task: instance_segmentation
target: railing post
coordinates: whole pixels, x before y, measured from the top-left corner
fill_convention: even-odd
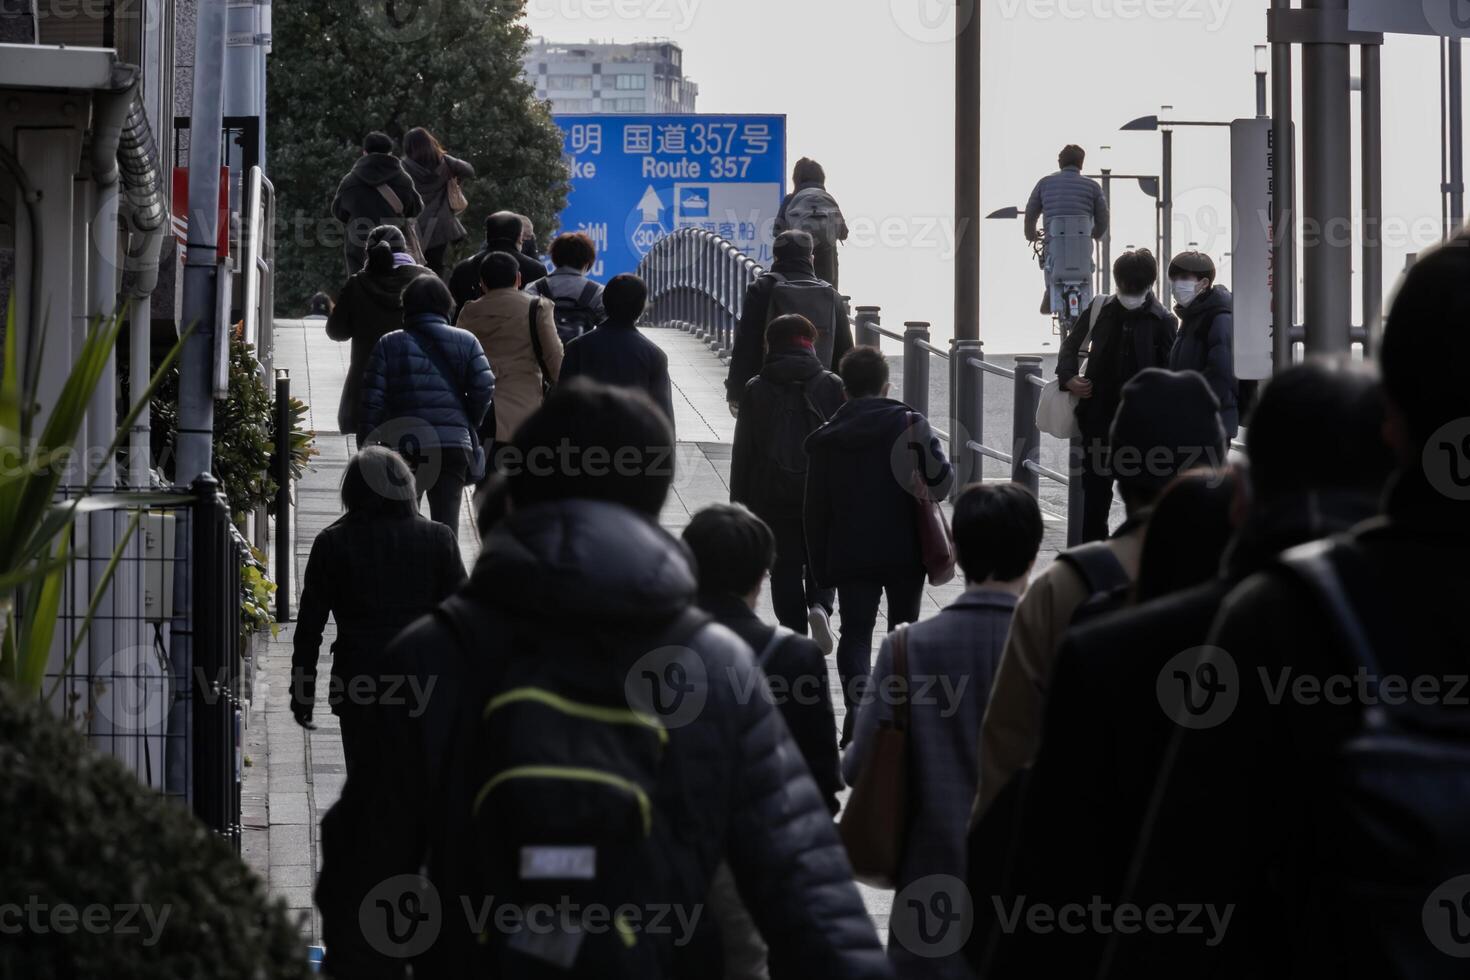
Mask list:
[[[920,342],[928,342],[930,338],[929,323],[921,321],[905,322],[903,373],[903,400],[914,410],[927,417],[929,400],[929,353],[919,346]]]
[[[188,732],[192,741],[190,793],[195,814],[208,828],[224,836],[234,822],[226,812],[228,795],[226,772],[233,768],[233,751],[225,737],[225,714],[228,703],[226,665],[237,653],[225,647],[231,617],[227,615],[227,603],[238,611],[238,589],[229,589],[233,578],[222,565],[227,557],[229,511],[217,480],[206,471],[190,485],[193,497],[191,573],[192,581],[192,675],[189,679],[191,717]]]
[[[291,442],[290,375],[288,369],[277,369],[275,380],[276,442],[275,446],[277,491],[276,501],[275,548],[276,553],[275,570],[277,609],[276,617],[278,622],[289,622],[291,618]]]
[[[1029,381],[1042,375],[1041,358],[1036,356],[1018,356],[1016,360],[1014,392],[1012,460],[1012,481],[1026,487],[1035,497],[1039,492],[1039,474],[1026,466],[1026,462],[1039,463],[1040,437],[1036,417],[1041,388]]]
[[[856,315],[853,322],[854,334],[854,342],[856,346],[869,346],[878,347],[881,339],[875,328],[880,324],[881,310],[879,306],[858,306],[856,310]]]
[[[1082,544],[1084,503],[1083,498],[1083,479],[1085,456],[1085,447],[1083,437],[1071,439],[1068,450],[1069,467],[1068,474],[1068,506],[1067,510],[1068,526],[1067,542],[1069,549]]]
[[[971,359],[983,359],[982,344],[979,340],[953,340],[951,347],[951,393],[952,433],[951,460],[956,468],[955,495],[967,486],[983,479],[983,456],[969,447],[969,441],[984,444],[982,401],[983,371],[969,363]]]

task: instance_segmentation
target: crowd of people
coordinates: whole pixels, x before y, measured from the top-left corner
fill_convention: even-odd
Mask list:
[[[675,433],[667,358],[639,329],[648,289],[633,275],[592,283],[596,252],[584,235],[561,235],[533,274],[515,214],[487,218],[485,247],[441,280],[394,223],[372,228],[328,326],[354,349],[342,420],[361,445],[343,484],[344,517],[317,539],[308,564],[297,631],[292,710],[310,726],[324,622],[337,619],[331,709],[341,716],[349,779],[325,821],[319,886],[327,971],[335,976],[820,977],[1458,976],[1464,895],[1443,891],[1470,869],[1462,685],[1470,648],[1457,609],[1470,590],[1470,452],[1466,388],[1423,381],[1422,365],[1470,358],[1470,232],[1417,259],[1394,296],[1376,365],[1313,361],[1280,370],[1250,407],[1243,461],[1229,461],[1242,410],[1231,365],[1230,298],[1207,255],[1185,252],[1167,268],[1175,313],[1152,295],[1159,267],[1143,249],[1117,259],[1117,294],[1099,298],[1067,342],[1056,370],[1095,458],[1082,464],[1089,540],[1041,569],[1044,513],[1024,486],[991,482],[961,487],[929,420],[892,395],[885,355],[853,343],[834,263],[804,226],[779,234],[773,271],[749,287],[725,387],[735,424],[727,503],[694,513],[678,539],[659,525],[673,479]],[[856,888],[853,866],[873,864],[841,794],[885,772],[893,903],[886,950]],[[456,542],[459,500],[480,482],[482,554],[466,578]],[[786,221],[829,208],[820,168],[805,159]],[[961,594],[925,619],[926,585],[943,583],[958,567]],[[873,659],[873,631],[885,599],[888,628]],[[758,616],[767,582],[777,624]],[[1108,526],[1115,486],[1127,518]],[[947,525],[934,504],[954,499]]]

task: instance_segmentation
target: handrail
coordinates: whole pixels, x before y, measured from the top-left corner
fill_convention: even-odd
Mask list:
[[[935,355],[946,361],[950,358],[949,353],[923,340],[917,340],[915,346],[919,349]]]

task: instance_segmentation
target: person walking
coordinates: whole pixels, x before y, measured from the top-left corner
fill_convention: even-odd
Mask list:
[[[889,398],[889,367],[879,349],[858,346],[844,358],[839,370],[846,400],[830,420],[807,439],[808,468],[803,511],[811,571],[819,587],[837,589],[841,612],[841,634],[835,654],[846,708],[841,743],[845,747],[851,739],[859,693],[870,671],[872,636],[880,602],[886,594],[889,631],[918,619],[925,580],[914,479],[922,479],[934,499],[946,498],[954,472],[926,418],[902,402]]]
[[[777,235],[790,230],[804,231],[812,236],[814,243],[815,276],[837,288],[839,275],[838,244],[849,239],[849,230],[839,205],[826,188],[826,175],[823,167],[814,160],[803,156],[796,164],[793,171],[793,191],[783,199],[774,226]]]
[[[455,316],[466,305],[481,294],[480,268],[485,256],[494,252],[506,252],[516,257],[521,273],[524,288],[547,275],[545,266],[538,260],[524,254],[521,247],[522,223],[520,216],[508,211],[498,211],[485,218],[485,241],[477,252],[456,264],[451,274],[448,284],[455,303]]]
[[[564,345],[595,328],[606,316],[602,301],[603,286],[588,277],[597,260],[596,246],[590,236],[583,232],[560,234],[552,243],[550,253],[554,268],[550,274],[527,287],[527,291],[541,298],[554,309],[556,327]]]
[[[483,295],[463,308],[457,326],[472,333],[480,342],[495,376],[494,425],[493,439],[497,447],[509,444],[517,428],[541,405],[545,390],[559,380],[563,361],[563,349],[552,314],[551,304],[521,290],[519,268],[514,256],[507,253],[491,253],[482,264]]]
[[[1233,303],[1231,293],[1217,282],[1214,262],[1206,253],[1187,250],[1171,260],[1168,275],[1180,323],[1176,340],[1170,352],[1167,366],[1174,371],[1193,370],[1203,375],[1220,403],[1221,418],[1228,436],[1233,439],[1239,431],[1239,387],[1234,368]]]
[[[447,153],[430,131],[422,127],[415,127],[405,135],[403,164],[423,201],[423,210],[417,221],[425,265],[437,276],[445,277],[445,255],[449,247],[468,236],[451,202],[451,183],[473,179],[477,173],[471,164]]]
[[[773,976],[886,980],[893,976],[857,889],[829,813],[780,713],[759,691],[763,678],[747,645],[694,607],[698,585],[689,552],[656,523],[671,486],[672,431],[662,411],[640,392],[578,380],[560,385],[515,435],[521,458],[622,459],[621,465],[527,466],[509,474],[510,512],[491,530],[471,580],[456,596],[401,634],[387,650],[388,667],[418,683],[439,679],[424,712],[394,711],[383,764],[352,775],[322,827],[323,866],[317,890],[329,975],[394,976],[410,962],[416,977],[559,976],[580,980],[666,980],[719,975],[718,940],[704,908],[717,867],[725,861],[766,944]],[[423,909],[423,894],[441,895],[445,914],[404,946],[400,917],[387,935],[378,908]],[[569,921],[559,912],[488,929],[458,911],[462,902],[502,923],[495,909],[572,908],[599,918]],[[684,683],[699,677],[696,705]]]
[[[380,338],[368,362],[357,423],[359,448],[376,443],[396,448],[414,471],[418,493],[427,496],[432,518],[457,532],[464,485],[477,475],[472,470],[480,447],[478,429],[491,404],[496,382],[479,341],[471,333],[448,325],[453,300],[446,286],[436,276],[422,275],[409,284],[403,293],[403,328]]]
[[[1153,295],[1152,287],[1157,275],[1157,262],[1147,249],[1125,251],[1113,264],[1118,294],[1093,303],[1062,344],[1056,371],[1060,385],[1077,397],[1076,418],[1082,439],[1081,456],[1076,462],[1080,469],[1083,497],[1082,539],[1089,542],[1107,539],[1115,478],[1111,465],[1111,448],[1108,436],[1125,385],[1140,372],[1151,367],[1167,367],[1176,337],[1177,321]]]
[[[367,258],[363,268],[349,277],[327,319],[326,334],[334,341],[351,343],[349,363],[338,408],[338,431],[351,435],[357,432],[356,419],[364,376],[374,347],[383,336],[401,327],[403,318],[402,293],[409,283],[430,271],[414,263],[402,231],[390,224],[375,228],[368,239]]]
[[[938,692],[933,696],[913,697],[909,704],[907,799],[910,811],[895,888],[900,892],[927,876],[964,876],[967,829],[977,781],[979,728],[1016,602],[1025,589],[1043,537],[1043,525],[1038,503],[1028,490],[1016,484],[979,484],[966,488],[954,505],[953,535],[967,590],[934,618],[898,629],[884,640],[842,765],[845,781],[853,786],[872,755],[877,729],[893,723],[896,690]],[[914,907],[899,902],[891,914],[888,953],[897,973],[906,978],[970,978],[974,976],[958,950],[941,955],[922,945],[929,930],[919,927]],[[901,647],[905,663],[902,675],[895,660]]]
[[[742,396],[733,439],[730,479],[731,502],[747,505],[775,533],[776,557],[771,573],[771,594],[777,620],[785,627],[805,636],[809,629],[824,653],[832,653],[835,644],[829,621],[835,605],[835,592],[818,588],[810,572],[802,514],[807,468],[806,437],[834,416],[844,401],[842,379],[824,369],[814,352],[816,329],[803,317],[788,314],[773,321],[766,331],[767,357],[759,375],[750,380]]]
[[[798,230],[784,232],[777,236],[774,245],[774,262],[771,269],[755,280],[747,289],[735,335],[726,384],[727,400],[733,413],[737,412],[747,383],[760,372],[765,354],[765,333],[771,321],[782,315],[797,314],[805,316],[817,329],[818,336],[814,348],[823,368],[835,371],[845,355],[854,345],[845,302],[836,289],[819,279],[813,264],[813,238],[807,232]]]
[[[386,134],[374,131],[365,136],[360,157],[340,182],[330,208],[332,214],[344,227],[344,257],[347,275],[352,275],[363,268],[368,236],[378,225],[393,224],[408,233],[413,219],[423,211],[423,202],[411,178],[393,151],[393,142]]]
[[[635,388],[644,392],[663,410],[673,426],[672,382],[669,373],[667,356],[660,347],[643,336],[636,325],[646,306],[648,292],[646,284],[636,275],[622,274],[611,279],[603,291],[603,305],[608,317],[598,328],[567,345],[562,367],[562,378],[585,377],[605,384]]]
[[[320,648],[328,615],[336,624],[336,637],[331,646],[330,710],[339,717],[345,761],[349,775],[364,763],[373,764],[381,754],[379,701],[401,695],[427,698],[429,691],[400,692],[396,681],[383,676],[381,657],[386,646],[397,633],[454,593],[467,580],[455,532],[418,514],[413,475],[400,455],[382,446],[368,446],[349,460],[340,488],[345,514],[315,537],[307,563],[293,641],[291,711],[299,725],[312,729]]]

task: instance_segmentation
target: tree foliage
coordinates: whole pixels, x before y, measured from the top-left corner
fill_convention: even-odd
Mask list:
[[[457,247],[460,255],[471,253],[481,240],[484,215],[504,208],[530,216],[544,242],[566,202],[568,184],[559,129],[520,72],[529,32],[522,21],[524,0],[316,0],[275,6],[269,87],[269,173],[279,194],[277,296],[283,307],[301,306],[317,289],[336,294],[344,279],[340,227],[330,216],[329,206],[339,180],[352,167],[366,133],[381,129],[400,143],[407,130],[422,125],[434,133],[449,152],[474,164],[479,177],[463,185],[470,207],[461,218],[470,236]]]

